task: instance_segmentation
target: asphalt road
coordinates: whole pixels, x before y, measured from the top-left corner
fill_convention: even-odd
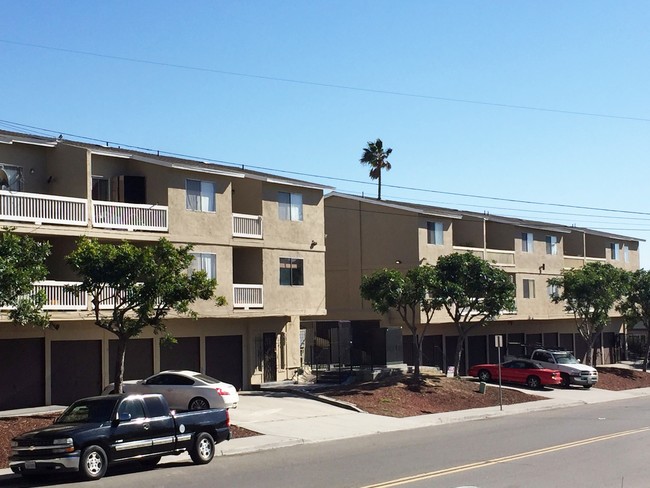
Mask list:
[[[336,441],[285,448],[251,454],[215,458],[210,465],[197,466],[184,462],[165,464],[151,471],[127,466],[110,470],[107,477],[91,484],[95,488],[133,486],[140,488],[157,487],[235,487],[384,488],[399,486],[415,488],[433,487],[524,488],[574,487],[643,488],[650,486],[650,475],[646,469],[650,434],[650,397],[524,414]],[[41,481],[31,484],[18,479],[0,481],[0,486],[70,486],[78,484],[71,478],[50,478],[51,484]]]

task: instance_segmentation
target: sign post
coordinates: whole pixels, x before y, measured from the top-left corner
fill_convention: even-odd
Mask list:
[[[502,390],[501,367],[501,348],[503,344],[503,339],[502,335],[495,335],[495,346],[497,347],[498,355],[498,376],[499,392],[499,396],[500,410],[503,411],[502,394]]]

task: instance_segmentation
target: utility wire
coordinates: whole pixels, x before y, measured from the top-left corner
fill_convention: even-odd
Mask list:
[[[553,113],[568,115],[614,119],[641,122],[650,122],[650,118],[639,117],[591,112],[587,112],[522,105],[493,102],[469,99],[447,97],[388,90],[303,80],[215,69],[211,68],[156,61],[71,49],[0,39],[2,43],[19,46],[35,48],[53,51],[142,64],[209,73],[294,84],[370,93],[376,94],[432,100],[455,103],[469,104],[511,109]]]
[[[179,153],[155,150],[153,149],[105,141],[99,139],[28,125],[0,119],[0,125],[4,124],[19,128],[23,127],[52,134],[60,134],[91,141],[112,144],[121,148],[128,148],[152,153],[233,166],[242,169],[246,168],[270,172],[280,173],[309,178],[375,186],[375,183],[344,178],[313,174],[254,165],[200,157]],[[526,200],[453,192],[395,185],[383,184],[383,188],[388,188],[469,198],[531,205],[555,207],[571,209],[588,210],[620,214],[650,216],[650,212],[645,212],[597,207],[584,206]]]

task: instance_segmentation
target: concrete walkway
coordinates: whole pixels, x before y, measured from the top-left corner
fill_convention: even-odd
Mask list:
[[[266,390],[240,393],[239,407],[231,411],[231,421],[235,425],[255,431],[263,435],[231,440],[217,445],[217,455],[235,455],[285,447],[375,434],[410,429],[538,411],[633,398],[650,395],[650,388],[619,391],[602,390],[597,388],[587,389],[574,387],[567,389],[549,389],[534,392],[540,396],[546,396],[546,400],[504,406],[502,411],[498,406],[404,418],[394,418],[358,412],[291,392]],[[45,407],[41,409],[24,409],[20,411],[0,412],[0,417],[12,414],[30,414],[56,410],[58,407]],[[162,462],[190,461],[188,455],[164,457]],[[0,480],[15,475],[8,469],[0,469]]]

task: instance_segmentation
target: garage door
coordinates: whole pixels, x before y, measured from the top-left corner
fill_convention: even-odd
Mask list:
[[[125,359],[124,380],[141,379],[153,375],[153,341],[150,339],[131,339],[127,341]],[[109,379],[112,383],[115,374],[118,340],[109,340]]]
[[[44,360],[44,339],[9,339],[0,341],[0,393],[0,410],[22,408],[45,405]]]
[[[239,390],[243,387],[243,368],[242,335],[234,335],[232,336],[216,336],[206,337],[206,373],[210,376],[217,378],[225,382],[232,384]]]
[[[160,366],[161,370],[183,370],[200,371],[200,341],[198,337],[184,337],[182,338],[177,338],[177,343],[169,345],[161,344],[160,349]]]
[[[67,405],[80,398],[97,395],[102,391],[101,377],[101,341],[87,340],[89,341],[56,341],[51,343],[52,385],[52,404]]]

